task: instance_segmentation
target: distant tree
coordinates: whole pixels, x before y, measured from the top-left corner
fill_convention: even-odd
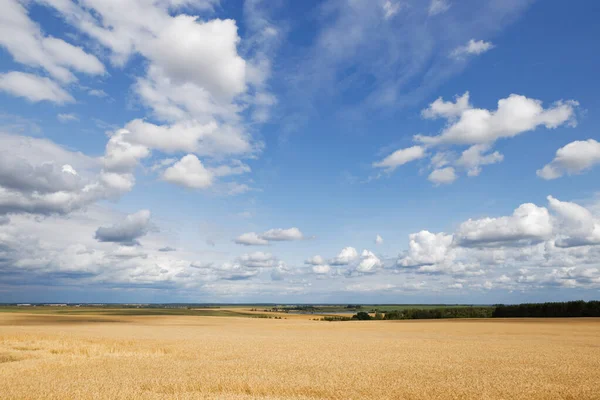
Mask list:
[[[375,314],[375,315],[374,319],[377,320],[382,320],[384,319],[384,315],[381,313],[377,311]]]
[[[363,311],[359,312],[353,316],[353,319],[362,320],[370,320],[373,318],[366,312]]]
[[[329,322],[336,321],[348,321],[352,320],[352,318],[345,316],[324,316],[324,317],[320,319],[322,321],[331,321]],[[313,319],[315,320],[319,320],[319,319]]]

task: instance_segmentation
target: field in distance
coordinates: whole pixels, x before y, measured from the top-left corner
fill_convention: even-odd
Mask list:
[[[383,313],[396,310],[417,309],[452,308],[472,307],[468,305],[399,304],[395,305],[388,304],[382,305],[304,305],[244,304],[234,305],[230,304],[200,305],[196,304],[182,305],[135,305],[111,304],[90,306],[85,304],[75,305],[54,306],[50,305],[0,305],[0,313],[22,313],[70,315],[101,315],[110,316],[177,315],[200,316],[266,317],[287,319],[291,318],[300,319],[313,319],[325,316],[350,316],[359,311],[364,311],[373,314],[377,311]]]
[[[598,399],[600,383],[600,319],[513,319],[382,321],[331,323],[296,318],[274,319],[177,315],[53,314],[0,312],[0,392],[3,399],[55,398],[66,399],[334,399]]]

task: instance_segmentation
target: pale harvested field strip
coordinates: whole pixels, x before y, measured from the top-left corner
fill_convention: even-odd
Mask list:
[[[216,398],[221,399],[543,399],[600,399],[600,319],[496,320],[323,322],[298,319],[282,320],[210,317],[110,317],[108,322],[99,317],[57,317],[6,313],[0,316],[0,399],[50,398],[55,399],[117,398],[174,399]]]

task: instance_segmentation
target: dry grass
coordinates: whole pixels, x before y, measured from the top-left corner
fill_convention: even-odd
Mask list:
[[[0,399],[117,399],[195,399],[200,398],[237,399],[558,399],[600,399],[600,320],[525,320],[379,321],[331,323],[297,319],[279,320],[210,317],[148,316],[109,318],[105,322],[102,317],[19,315],[7,313],[0,316]]]

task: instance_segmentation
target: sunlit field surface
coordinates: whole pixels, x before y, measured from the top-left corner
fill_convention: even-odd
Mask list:
[[[600,399],[600,319],[382,321],[323,322],[304,318],[268,319],[212,316],[52,315],[0,312],[0,399],[117,399],[205,399],[517,399]]]

